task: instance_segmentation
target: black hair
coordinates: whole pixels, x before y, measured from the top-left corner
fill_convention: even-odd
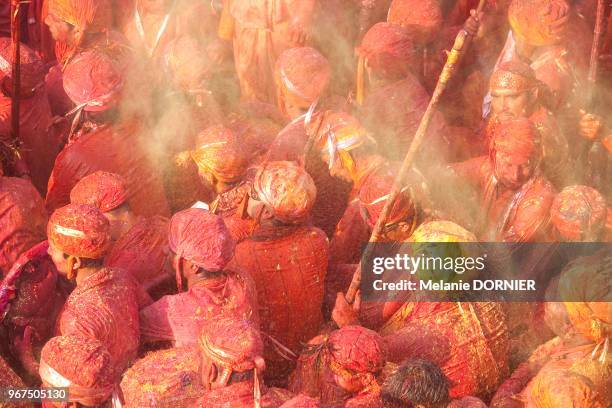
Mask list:
[[[401,408],[411,408],[417,405],[422,405],[429,408],[443,406],[450,402],[449,391],[450,382],[439,367],[430,361],[422,359],[409,359],[402,363],[388,379],[383,383],[381,396],[385,407]]]

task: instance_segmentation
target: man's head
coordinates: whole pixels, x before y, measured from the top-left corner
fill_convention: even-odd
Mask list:
[[[534,70],[528,65],[518,60],[513,60],[500,65],[498,69],[492,74],[489,87],[492,99],[491,105],[493,114],[493,120],[500,121],[512,119],[516,119],[529,116],[534,111],[538,95],[537,81]]]
[[[203,329],[199,338],[199,343],[201,354],[201,367],[202,383],[206,389],[222,388],[229,384],[258,378],[265,369],[265,362],[262,356],[264,347],[260,332],[248,321],[238,316],[232,315],[216,315]],[[254,381],[256,387],[259,381]]]
[[[266,162],[255,176],[247,210],[252,218],[257,220],[266,219],[272,219],[283,224],[300,224],[306,220],[315,201],[317,191],[313,179],[304,169],[293,162],[286,161]]]
[[[208,272],[221,272],[234,255],[235,242],[221,217],[202,209],[192,208],[176,213],[170,220],[168,241],[170,249],[174,254],[173,264],[176,274],[178,287],[182,289],[182,277],[189,279],[196,275]]]
[[[44,21],[48,25],[54,39],[58,42],[72,46],[78,46],[86,33],[94,33],[106,31],[111,27],[113,18],[112,11],[112,2],[109,0],[48,0],[48,13]]]
[[[56,210],[50,217],[47,229],[47,233],[49,244],[49,254],[56,267],[61,274],[71,278],[79,268],[100,265],[111,244],[109,222],[99,210],[93,206],[81,204],[70,204]]]
[[[605,198],[596,190],[588,186],[580,185],[565,187],[554,199],[551,209],[551,220],[558,237],[564,241],[597,241],[600,239],[605,227],[607,212],[607,207]]]
[[[491,146],[491,154],[493,159],[494,173],[498,181],[504,186],[509,189],[515,190],[519,188],[534,175],[540,163],[542,153],[539,133],[532,123],[526,118],[512,120],[501,122],[495,129]]]
[[[415,47],[413,39],[408,30],[398,25],[384,22],[376,24],[370,28],[363,38],[358,50],[359,57],[363,59],[368,75],[371,84],[380,81],[385,82],[396,81],[404,78],[410,72],[418,72],[421,66],[422,62]],[[363,81],[363,78],[358,78],[358,81]]]
[[[331,175],[348,182],[355,182],[359,172],[354,155],[359,148],[368,146],[372,140],[366,130],[356,118],[344,112],[325,111],[307,126],[307,133],[309,134],[316,132],[315,138],[317,146],[321,152],[322,158],[328,165]]]
[[[244,145],[236,136],[233,131],[220,125],[210,127],[199,133],[196,139],[196,148],[191,152],[191,156],[198,168],[199,174],[203,183],[212,189],[218,194],[222,193],[231,188],[233,184],[242,180],[247,170],[249,163],[249,156],[245,150]]]
[[[429,361],[421,359],[409,359],[401,364],[389,378],[383,383],[381,396],[386,407],[399,408],[445,408],[450,401],[449,392],[449,380],[438,366]]]
[[[91,205],[99,209],[110,222],[111,232],[111,238],[116,241],[122,234],[126,232],[136,223],[137,219],[136,215],[131,211],[127,201],[128,197],[128,193],[126,183],[123,177],[118,174],[101,171],[97,171],[81,179],[73,188],[70,194],[71,203],[76,204],[84,204]]]
[[[329,84],[331,73],[331,68],[326,58],[314,48],[308,47],[289,48],[278,57],[275,66],[275,79],[277,90],[277,102],[282,113],[291,118],[295,118],[306,112],[312,104],[316,102],[325,92]]]
[[[386,351],[382,337],[378,333],[360,326],[346,326],[331,333],[327,341],[325,351],[328,364],[333,374],[336,384],[346,391],[356,394],[374,384],[377,376],[384,366],[386,359]]]
[[[101,49],[91,49],[78,54],[67,64],[63,74],[63,87],[69,98],[79,107],[89,112],[104,112],[116,108],[120,101],[124,85],[124,78],[118,63],[109,55]]]
[[[565,35],[570,7],[566,0],[512,0],[508,10],[508,19],[517,44],[519,54],[520,48],[531,47],[537,47],[557,44],[565,38]]]
[[[418,46],[423,46],[431,42],[440,31],[444,23],[444,18],[439,1],[433,0],[392,0],[387,17],[389,23],[397,24],[411,31]]]
[[[59,336],[53,338],[46,343],[41,352],[39,372],[44,387],[68,387],[70,402],[75,402],[87,407],[93,407],[100,406],[111,397],[117,376],[111,355],[99,341],[93,338],[82,336]]]

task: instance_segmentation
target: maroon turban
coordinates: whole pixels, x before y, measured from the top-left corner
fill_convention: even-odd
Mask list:
[[[68,63],[63,74],[63,84],[65,92],[78,107],[82,107],[87,111],[104,111],[116,106],[119,101],[124,82],[118,63],[100,49],[91,49],[78,54]]]
[[[109,248],[111,243],[110,236],[110,226],[109,222],[97,208],[89,205],[81,204],[70,204],[66,206],[58,209],[51,215],[47,228],[47,234],[49,242],[54,246],[69,255],[93,259],[98,259],[103,257]]]
[[[73,188],[70,194],[71,203],[76,204],[85,204],[93,206],[99,209],[103,212],[108,212],[117,208],[127,201],[128,194],[125,180],[118,174],[101,171],[97,171],[81,179]]]
[[[221,216],[216,215],[202,209],[190,208],[177,213],[171,218],[169,228],[169,248],[180,257],[188,260],[198,266],[208,271],[221,271],[232,258],[234,254],[235,243]]]

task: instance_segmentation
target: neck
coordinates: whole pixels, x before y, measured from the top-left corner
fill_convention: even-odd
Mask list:
[[[89,267],[79,268],[78,273],[77,271],[76,282],[77,286],[80,286],[87,278],[96,273],[102,269],[102,266],[97,266],[93,267]]]

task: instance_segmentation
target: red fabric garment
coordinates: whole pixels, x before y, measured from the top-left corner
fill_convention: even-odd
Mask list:
[[[225,6],[234,23],[232,33],[235,65],[239,80],[243,99],[251,100],[255,99],[266,102],[273,102],[276,95],[272,69],[272,64],[285,49],[302,46],[305,44],[293,41],[293,37],[288,34],[295,24],[307,31],[310,26],[315,3],[313,0],[302,1],[290,0],[276,0],[264,3],[256,3],[246,0],[232,0]]]
[[[174,277],[166,272],[165,266],[168,248],[168,219],[157,216],[148,219],[144,219],[136,224],[124,235],[117,240],[105,259],[105,265],[114,269],[120,269],[126,271],[140,283],[144,289],[149,290],[163,281]]]
[[[57,116],[63,116],[75,106],[66,93],[63,87],[63,78],[62,67],[59,63],[51,67],[45,77],[45,87],[47,91],[48,98],[52,113]]]
[[[360,254],[362,249],[361,245],[369,240],[371,234],[371,230],[365,219],[362,206],[357,198],[350,203],[338,224],[330,243],[330,257],[329,262],[330,266],[341,264],[354,264],[359,262]],[[327,277],[331,279],[332,275]]]
[[[425,89],[413,75],[407,75],[405,79],[375,89],[367,90],[363,104],[359,113],[359,118],[363,124],[372,134],[378,144],[380,153],[392,160],[403,160],[429,101],[430,97]],[[429,158],[441,160],[449,156],[451,143],[444,138],[444,121],[441,113],[435,113],[428,131],[428,143],[421,156],[424,162]]]
[[[472,395],[485,398],[493,393],[507,374],[508,334],[502,306],[493,302],[473,303],[453,303],[449,302],[431,303],[418,303],[407,302],[388,320],[380,331],[385,338],[389,352],[389,361],[398,361],[412,357],[425,358],[439,365],[451,381],[450,396],[456,398]]]
[[[383,408],[384,406],[381,398],[379,393],[366,392],[348,399],[344,404],[344,408]]]
[[[320,404],[318,400],[310,397],[304,394],[300,394],[284,403],[280,408],[319,408]]]
[[[262,227],[249,238],[237,245],[233,264],[250,272],[254,279],[260,304],[259,309],[262,325],[262,332],[272,337],[297,354],[304,342],[316,335],[323,321],[321,312],[324,290],[324,283],[328,257],[328,241],[323,232],[316,228],[303,226],[301,227]],[[285,378],[291,365],[272,350],[267,349],[265,354],[267,365],[266,375],[273,378]]]
[[[44,387],[67,387],[68,401],[88,406],[99,406],[111,397],[115,382],[120,373],[115,370],[112,357],[106,349],[103,343],[93,337],[73,335],[56,336],[46,343],[41,353],[41,358],[39,372]]]
[[[97,339],[110,353],[113,365],[120,374],[136,357],[139,344],[138,295],[138,288],[135,282],[123,272],[107,268],[102,268],[79,283],[67,300],[58,320],[57,329],[58,334]]]
[[[0,358],[0,387],[7,388],[17,389],[21,389],[26,387],[26,385],[23,381],[13,370],[4,359],[1,355]],[[6,402],[8,403],[3,403],[3,408],[29,408],[34,407],[34,404],[24,403],[10,403]]]
[[[211,278],[194,285],[185,292],[174,295],[167,295],[140,312],[140,320],[142,342],[171,341],[178,347],[196,345],[203,327],[211,317],[223,313],[234,313],[257,322],[257,295],[252,279],[247,274],[226,271],[218,278]]]
[[[84,204],[91,205],[99,209],[103,212],[108,212],[113,210],[122,205],[127,199],[127,190],[125,180],[118,174],[99,171],[87,176],[80,180],[71,191],[70,196],[71,203],[76,204]]]
[[[319,153],[313,151],[306,161],[306,169],[313,179],[317,190],[317,195],[310,215],[313,224],[324,231],[327,235],[331,236],[346,207],[352,185],[330,175],[328,166],[320,157]],[[286,160],[299,162],[303,156],[308,137],[306,133],[303,118],[300,118],[287,125],[278,135],[270,146],[266,159],[268,161]]]
[[[91,259],[100,259],[106,254],[112,243],[110,236],[110,224],[107,218],[95,207],[82,204],[70,204],[56,210],[51,216],[47,228],[47,234],[49,243],[66,254]]]
[[[192,406],[195,408],[250,408],[255,406],[253,391],[253,380],[230,384],[227,386],[208,391]],[[291,398],[292,394],[283,389],[275,388],[265,388],[262,390],[261,403],[261,408],[278,408]]]
[[[27,97],[33,93],[35,88],[42,86],[44,81],[45,69],[44,64],[34,50],[24,44],[20,44],[20,94],[21,98]],[[2,83],[3,90],[12,92],[12,82],[13,48],[11,38],[0,37],[0,83]]]
[[[183,348],[172,348],[153,352],[138,361],[124,373],[121,383],[121,390],[125,408],[156,408],[162,406],[170,406],[178,408],[189,408],[205,390],[201,384],[200,373],[200,355],[198,347],[185,347]]]
[[[0,272],[3,277],[22,253],[45,239],[46,233],[47,216],[42,199],[39,194],[29,181],[20,178],[0,177]]]
[[[64,148],[57,157],[50,179],[46,203],[48,209],[52,210],[68,203],[70,191],[78,181],[87,175],[100,170],[120,174],[126,180],[128,191],[128,202],[132,210],[137,214],[147,217],[155,215],[170,215],[159,172],[148,159],[145,141],[141,139],[139,134],[142,130],[142,126],[134,122],[112,126],[105,126],[80,137],[75,141]]]
[[[199,208],[190,208],[177,213],[171,218],[168,230],[168,240],[169,246],[173,253],[191,262],[207,271],[222,271],[234,254],[235,243],[221,217]]]
[[[62,146],[65,138],[60,129],[54,126],[49,104],[44,89],[39,89],[30,97],[21,99],[20,106],[20,140],[23,144],[20,152],[29,169],[34,184],[41,194],[46,193],[48,180],[52,169],[54,161]],[[11,131],[11,98],[0,95],[0,138],[8,142]]]
[[[479,399],[475,397],[468,396],[460,399],[453,400],[448,406],[448,408],[487,408],[487,406],[484,402]]]

